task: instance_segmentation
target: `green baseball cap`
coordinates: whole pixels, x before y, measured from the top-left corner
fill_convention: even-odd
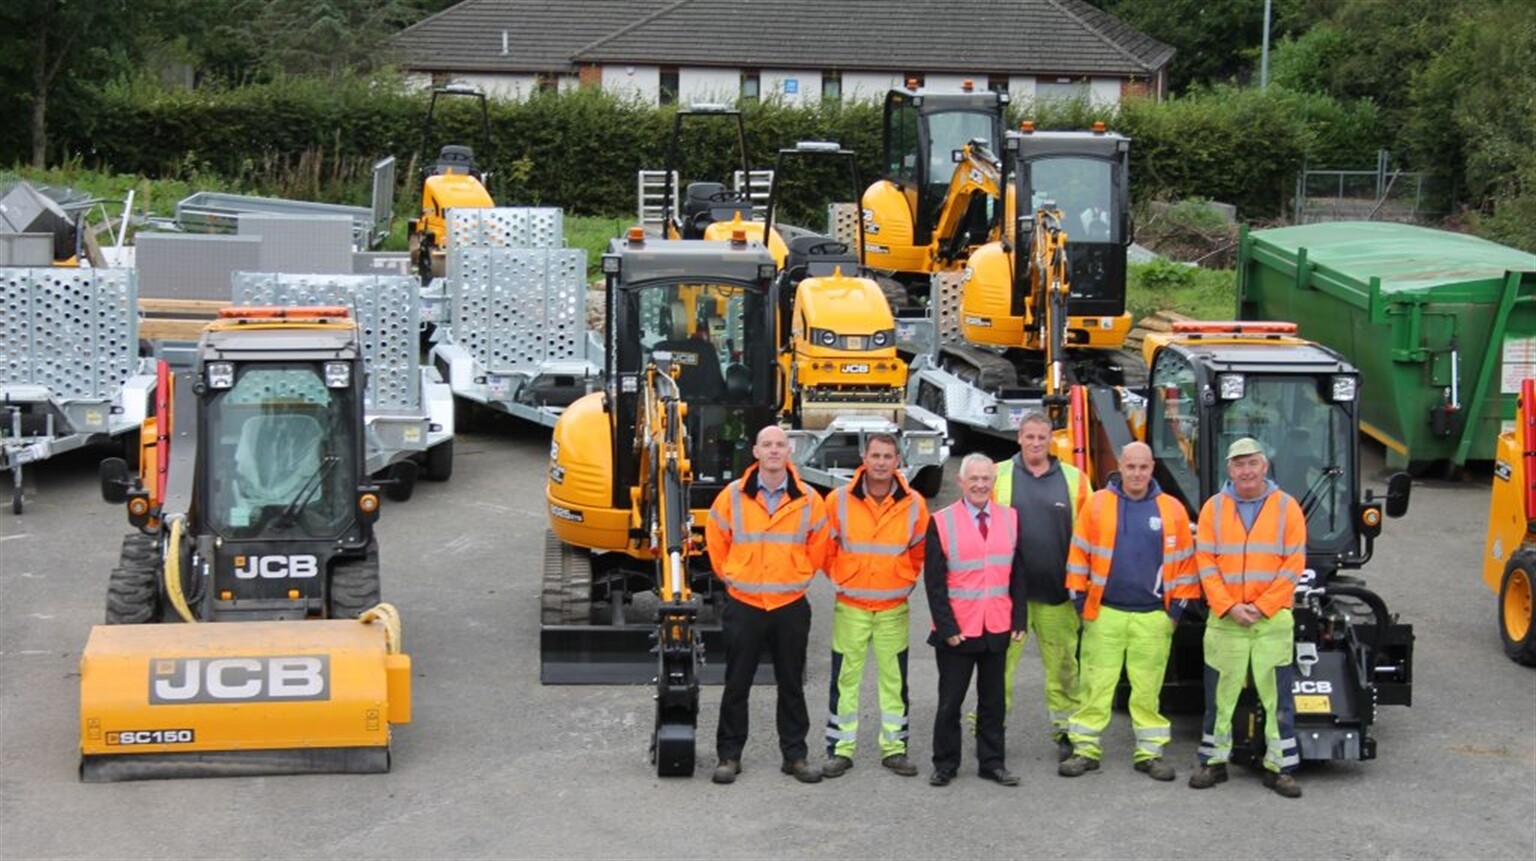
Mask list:
[[[1226,456],[1227,460],[1255,454],[1263,455],[1264,451],[1259,442],[1250,437],[1244,437],[1235,441],[1230,445]]]

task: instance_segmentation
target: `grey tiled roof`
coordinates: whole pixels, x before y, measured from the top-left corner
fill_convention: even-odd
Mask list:
[[[935,0],[574,0],[468,0],[402,32],[396,39],[407,68],[455,70],[551,71],[592,63],[984,73],[1148,75],[1171,60],[1174,49],[1136,31],[1082,0],[971,0],[962,4]],[[501,54],[503,29],[508,32],[509,53]]]
[[[392,39],[399,63],[407,69],[458,71],[540,72],[574,71],[573,55],[584,46],[610,35],[656,11],[675,4],[675,0],[465,0],[400,32]],[[507,35],[507,54],[502,53],[504,30]]]

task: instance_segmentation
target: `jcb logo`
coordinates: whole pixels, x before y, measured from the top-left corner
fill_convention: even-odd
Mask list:
[[[1324,680],[1315,681],[1309,680],[1296,680],[1293,684],[1293,694],[1328,694],[1332,693],[1332,687],[1331,682]]]
[[[321,701],[330,699],[328,655],[152,659],[150,663],[150,685],[149,700],[151,704],[167,704],[280,701]]]
[[[240,579],[298,579],[315,577],[318,573],[318,558],[313,555],[297,555],[293,556],[236,556],[234,560],[235,576]]]

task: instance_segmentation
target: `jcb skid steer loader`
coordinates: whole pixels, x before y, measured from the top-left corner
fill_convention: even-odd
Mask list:
[[[110,458],[102,464],[102,493],[109,502],[126,502],[131,525],[107,591],[106,625],[94,627],[81,661],[81,777],[88,782],[177,777],[323,772],[380,772],[389,770],[391,725],[410,721],[410,659],[401,652],[399,619],[392,606],[379,604],[378,549],[373,530],[380,499],[364,468],[363,361],[356,324],[341,307],[234,308],[207,327],[196,348],[195,366],[172,371],[162,362],[155,414],[143,425],[139,475],[130,477],[125,461]]]

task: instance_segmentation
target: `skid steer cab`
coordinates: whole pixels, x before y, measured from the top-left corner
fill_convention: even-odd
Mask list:
[[[102,493],[108,502],[125,502],[132,527],[108,583],[105,626],[95,629],[82,661],[82,774],[89,780],[197,774],[388,770],[389,724],[409,721],[409,658],[400,653],[397,616],[380,598],[378,547],[374,532],[380,494],[365,474],[362,353],[356,324],[341,307],[272,308],[225,308],[203,333],[190,368],[160,364],[155,415],[143,425],[139,474],[117,458],[102,462]],[[253,622],[214,629],[156,623]],[[230,771],[219,770],[225,760],[252,758]],[[149,753],[169,756],[169,764],[150,765]],[[348,621],[292,625],[303,619]]]

